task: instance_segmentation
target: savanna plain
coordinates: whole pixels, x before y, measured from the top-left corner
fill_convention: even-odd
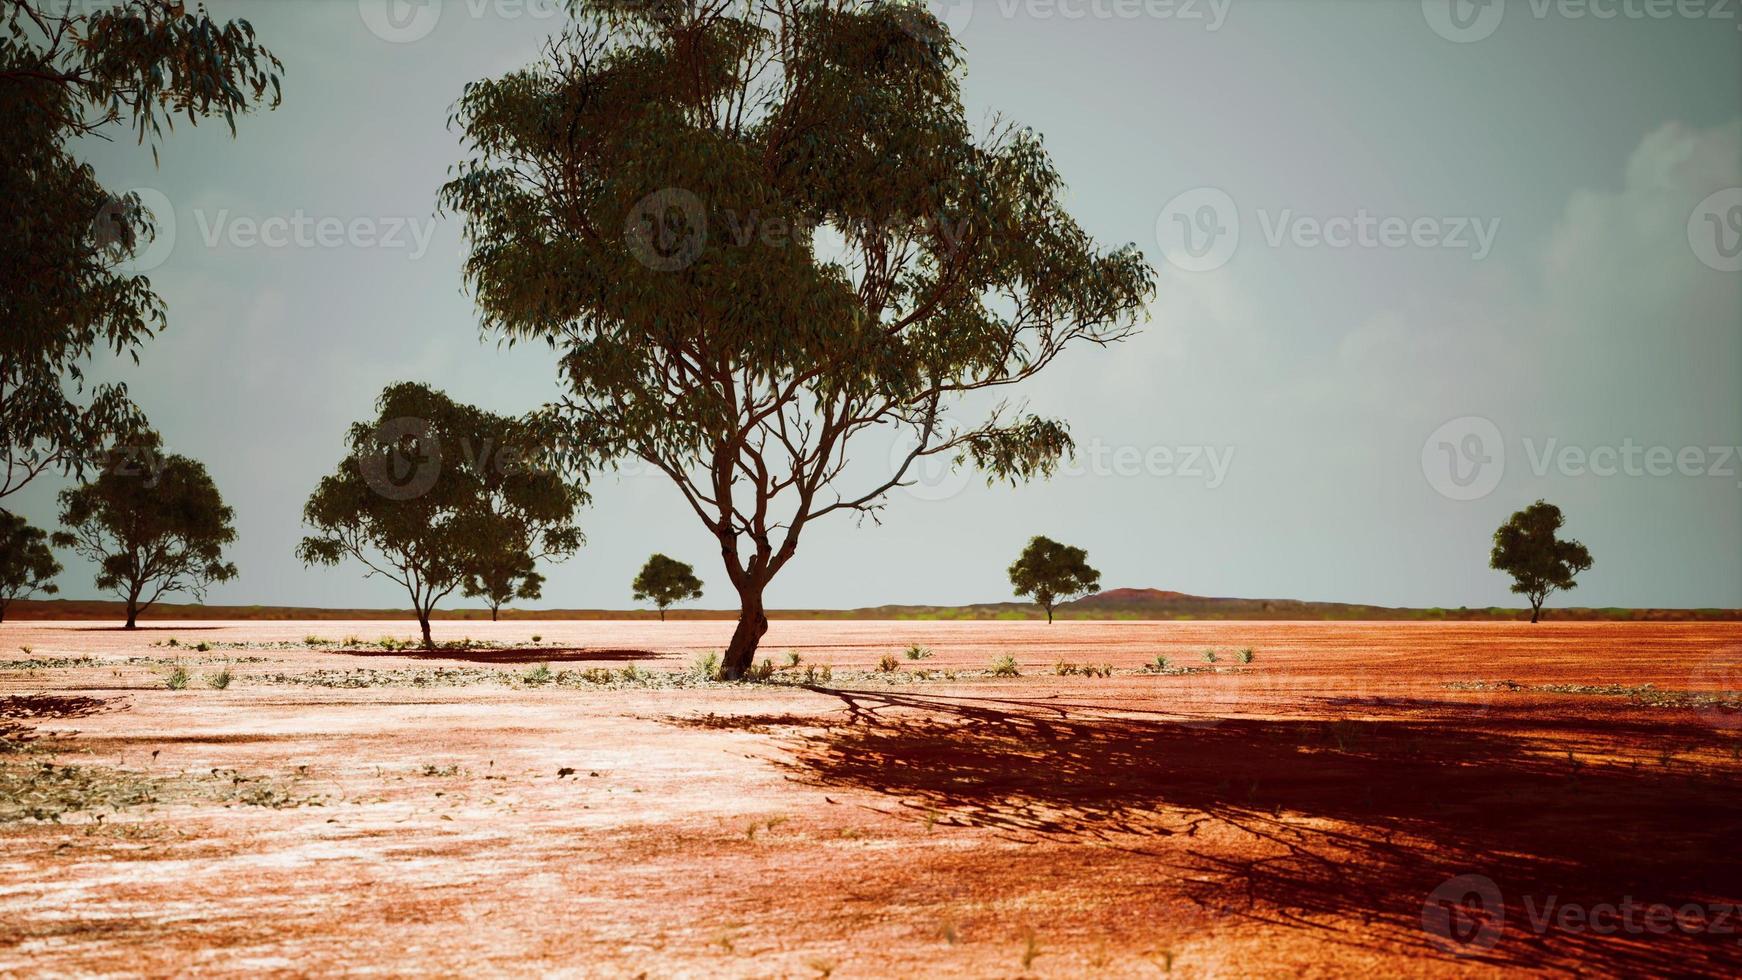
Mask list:
[[[0,974],[553,974],[636,977],[1498,975],[1502,973],[1727,974],[1742,972],[1742,684],[1742,623],[773,622],[754,682],[721,684],[707,676],[732,622],[441,622],[434,653],[411,646],[415,624],[387,622],[156,622],[132,632],[93,622],[6,623],[0,635]]]

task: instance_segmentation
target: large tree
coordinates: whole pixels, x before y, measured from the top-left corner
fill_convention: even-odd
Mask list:
[[[662,623],[666,617],[666,611],[673,603],[700,598],[703,593],[703,583],[694,573],[693,566],[657,553],[650,557],[632,583],[633,597],[636,601],[652,601],[657,606]]]
[[[12,493],[46,470],[83,474],[101,446],[144,427],[122,384],[87,384],[84,368],[97,353],[136,356],[142,343],[165,325],[165,307],[145,276],[132,273],[120,264],[154,236],[154,219],[136,194],[113,195],[98,184],[92,168],[74,154],[75,141],[127,128],[155,157],[164,128],[216,115],[234,132],[235,116],[259,104],[278,102],[280,65],[244,20],[220,22],[178,0],[121,0],[101,5],[50,0],[0,0],[0,201],[0,428],[0,497]]]
[[[8,609],[14,600],[39,595],[52,595],[59,591],[53,580],[63,568],[48,547],[48,536],[46,532],[29,524],[25,519],[0,509],[0,622],[4,621]]]
[[[1073,446],[1066,425],[1000,402],[965,424],[950,414],[965,397],[1029,380],[1072,344],[1103,345],[1128,336],[1153,293],[1153,272],[1133,246],[1101,252],[1062,206],[1062,183],[1035,133],[997,121],[975,133],[960,102],[961,53],[940,23],[915,5],[867,0],[581,0],[573,23],[532,67],[467,86],[454,111],[472,154],[442,193],[443,206],[464,215],[471,251],[465,270],[488,328],[511,341],[546,341],[559,351],[568,390],[562,404],[577,443],[604,460],[639,458],[668,476],[716,543],[741,610],[722,668],[723,677],[743,676],[767,627],[763,595],[814,520],[836,513],[872,515],[925,457],[973,463],[997,480],[1047,475]],[[888,443],[855,438],[874,431],[903,440],[888,466]],[[870,448],[852,467],[849,447]]]
[[[423,384],[403,383],[388,387],[377,402],[377,417],[351,426],[347,454],[335,473],[322,479],[305,506],[304,520],[314,531],[299,544],[298,555],[307,564],[336,565],[348,557],[408,590],[426,649],[434,647],[430,619],[438,602],[471,584],[485,591],[540,559],[567,556],[581,545],[582,537],[572,518],[586,495],[550,463],[551,438],[545,416],[509,418],[457,402]]]
[[[1508,574],[1513,578],[1512,592],[1524,595],[1530,603],[1533,623],[1539,622],[1544,601],[1552,592],[1576,588],[1576,575],[1592,567],[1592,559],[1587,549],[1577,540],[1562,540],[1556,535],[1564,523],[1562,512],[1554,505],[1540,500],[1516,513],[1494,533],[1490,567]]]
[[[126,603],[126,629],[136,628],[138,617],[167,593],[185,592],[202,601],[210,584],[234,579],[237,567],[223,559],[224,548],[235,540],[234,517],[202,464],[184,456],[162,453],[154,435],[140,454],[112,456],[95,480],[65,490],[60,494],[62,531],[52,536],[55,546],[71,549],[97,566],[96,587],[117,593]]]
[[[1016,595],[1029,597],[1044,608],[1048,623],[1052,624],[1057,604],[1092,592],[1099,588],[1100,573],[1087,564],[1085,549],[1065,545],[1044,536],[1035,536],[1007,571]]]

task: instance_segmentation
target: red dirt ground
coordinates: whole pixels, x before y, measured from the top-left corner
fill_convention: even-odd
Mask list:
[[[784,977],[1571,973],[1736,975],[1742,968],[1742,774],[1742,624],[775,622],[763,650],[835,670],[800,687],[802,667],[763,685],[603,686],[574,680],[586,668],[680,671],[730,636],[728,622],[447,623],[437,633],[514,645],[429,657],[372,646],[385,631],[409,638],[408,623],[168,623],[129,633],[86,622],[0,625],[0,723],[38,736],[0,761],[0,974],[524,974]],[[913,642],[935,653],[880,676],[873,665]],[[1057,661],[1115,666],[1114,677],[1056,676]],[[1194,674],[1137,673],[1159,653]],[[989,677],[987,663],[1008,653],[1022,676]],[[306,648],[304,634],[372,641]],[[187,690],[164,687],[177,662],[191,673]],[[523,674],[548,662],[556,683],[528,683]],[[228,665],[235,683],[217,691],[206,680]]]

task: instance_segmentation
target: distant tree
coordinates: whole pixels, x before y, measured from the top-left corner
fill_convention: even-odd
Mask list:
[[[1154,273],[1134,246],[1102,252],[1067,211],[1063,182],[1034,132],[997,121],[975,133],[961,101],[962,52],[939,21],[916,4],[861,0],[783,2],[576,0],[576,23],[550,44],[542,61],[498,79],[468,84],[453,113],[472,154],[440,194],[443,206],[464,216],[471,250],[465,271],[488,329],[511,341],[537,340],[557,349],[570,390],[562,406],[579,443],[603,460],[639,459],[668,476],[717,545],[741,610],[720,674],[742,678],[768,625],[763,596],[814,521],[835,513],[876,516],[888,493],[928,461],[971,462],[995,480],[1047,476],[1073,446],[1065,424],[1004,404],[958,424],[949,413],[973,395],[1030,380],[1071,346],[1107,345],[1129,335],[1153,295]],[[887,468],[848,467],[865,433],[903,447]]]
[[[660,554],[653,554],[633,581],[634,597],[635,601],[653,601],[658,609],[663,622],[667,608],[677,602],[701,598],[703,583],[696,577],[692,566]]]
[[[1099,587],[1100,573],[1086,564],[1086,553],[1084,549],[1064,545],[1043,536],[1033,537],[1019,557],[1009,568],[1009,576],[1016,595],[1029,597],[1045,609],[1049,625],[1053,620],[1054,609],[1058,603],[1095,591]]]
[[[0,416],[0,498],[9,495],[49,468],[81,475],[97,463],[97,448],[144,426],[121,384],[85,386],[84,365],[104,351],[136,358],[143,342],[165,326],[165,307],[147,279],[118,265],[155,236],[154,218],[136,194],[111,195],[74,151],[83,139],[109,140],[117,128],[130,127],[138,143],[149,145],[155,161],[163,129],[216,116],[235,132],[235,116],[263,103],[278,104],[280,62],[257,42],[247,20],[213,21],[203,8],[175,0],[115,0],[101,4],[57,0],[0,0],[0,196]]]
[[[1558,539],[1557,534],[1565,521],[1558,507],[1540,500],[1529,507],[1516,513],[1495,532],[1490,567],[1508,574],[1514,579],[1511,591],[1525,596],[1532,607],[1532,623],[1539,622],[1543,603],[1549,595],[1558,590],[1570,590],[1576,587],[1575,576],[1592,567],[1592,559],[1587,549],[1578,541]]]
[[[586,494],[546,463],[551,440],[545,417],[509,418],[461,404],[422,384],[402,383],[387,388],[379,398],[377,419],[353,424],[348,437],[349,452],[334,474],[323,478],[304,508],[305,523],[316,531],[302,540],[297,555],[307,564],[336,565],[348,557],[408,590],[426,648],[434,648],[430,619],[437,604],[453,592],[475,586],[495,608],[528,587],[526,574],[538,559],[565,557],[581,546],[582,536],[572,521]]]
[[[497,622],[502,605],[518,600],[536,600],[541,598],[544,576],[536,570],[536,562],[522,543],[512,541],[508,546],[482,553],[467,578],[463,591],[464,596],[482,599],[491,610],[492,620]]]
[[[9,606],[15,599],[57,594],[58,588],[52,581],[63,568],[48,548],[48,533],[31,525],[23,518],[0,508],[0,622],[4,621]]]
[[[62,531],[53,536],[54,545],[70,549],[97,565],[96,587],[117,593],[126,603],[126,629],[136,628],[138,617],[167,593],[185,592],[202,601],[211,583],[229,581],[238,574],[234,565],[224,560],[223,549],[235,540],[234,511],[226,505],[202,464],[181,455],[163,455],[156,437],[151,437],[142,457],[112,456],[96,479],[60,493]]]

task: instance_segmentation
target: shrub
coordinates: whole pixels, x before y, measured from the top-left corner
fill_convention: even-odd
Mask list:
[[[303,638],[303,645],[310,647],[317,647],[329,645],[329,641],[322,637],[314,635],[308,635]]]
[[[905,652],[907,659],[915,661],[923,660],[931,658],[933,654],[931,650],[917,644],[913,644],[908,647]]]
[[[535,644],[542,642],[542,636],[539,634],[533,634],[531,637],[531,642]]]
[[[1017,664],[1011,655],[1004,655],[993,660],[990,667],[990,671],[993,676],[1004,677],[1015,677],[1020,676]]]
[[[1253,662],[1255,655],[1253,648],[1247,647],[1239,651],[1238,657],[1240,664],[1250,664]]]
[[[879,659],[877,666],[878,672],[887,673],[891,673],[899,670],[899,661],[894,655],[886,654]]]
[[[189,674],[184,666],[176,664],[165,678],[165,687],[170,690],[183,690],[188,686]]]
[[[1213,649],[1208,649],[1204,651],[1203,658],[1206,663],[1213,664],[1218,663],[1218,657],[1216,651]]]
[[[1059,676],[1070,676],[1077,673],[1077,667],[1061,658],[1055,662],[1054,669],[1055,674]]]
[[[193,648],[198,652],[204,653],[205,652],[209,652],[211,648],[208,643],[202,641]]]
[[[791,668],[795,668],[799,666],[801,662],[801,657],[798,652],[789,650],[786,655],[787,659],[787,666]]]
[[[1169,661],[1165,654],[1157,654],[1152,663],[1147,669],[1152,669],[1157,673],[1165,673],[1169,667]]]
[[[218,690],[228,689],[234,677],[227,667],[214,674],[208,675],[206,682],[209,687]]]
[[[713,680],[718,678],[720,664],[719,653],[711,652],[696,655],[692,662],[691,672],[706,680]]]
[[[553,674],[548,663],[540,663],[523,674],[522,679],[524,683],[530,686],[540,686],[548,683],[553,679]]]
[[[746,678],[755,682],[766,682],[772,677],[775,668],[772,660],[764,659],[749,670],[746,674]]]

